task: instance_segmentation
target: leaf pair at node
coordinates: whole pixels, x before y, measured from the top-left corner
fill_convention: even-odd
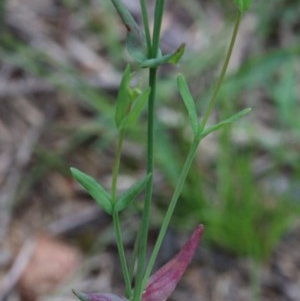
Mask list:
[[[107,214],[112,215],[114,211],[119,212],[123,210],[129,206],[129,205],[142,191],[151,177],[151,174],[149,174],[134,184],[120,196],[114,204],[110,195],[103,187],[102,185],[97,182],[94,178],[86,174],[75,168],[70,168],[73,177],[90,195],[97,203],[101,207],[102,207]]]
[[[127,49],[132,58],[138,62],[142,68],[154,68],[167,63],[175,64],[179,61],[182,56],[184,52],[185,46],[184,44],[180,45],[178,49],[171,53],[162,56],[160,51],[158,57],[154,58],[149,58],[147,52],[147,46],[145,37],[144,33],[137,23],[133,17],[130,12],[121,0],[111,0],[120,17],[127,31],[126,42]]]
[[[183,75],[179,75],[177,79],[177,84],[179,91],[184,103],[187,110],[190,123],[193,133],[195,138],[201,135],[201,138],[203,138],[209,134],[220,129],[221,128],[229,124],[234,122],[251,111],[251,109],[249,108],[244,109],[230,117],[206,129],[202,129],[198,119],[197,111],[194,99],[190,91],[186,81]]]
[[[144,91],[140,91],[138,88],[134,88],[131,86],[132,76],[131,70],[129,64],[125,70],[123,74],[118,93],[117,100],[115,115],[115,122],[118,129],[122,130],[135,125],[148,99],[150,92],[150,88],[145,89]]]

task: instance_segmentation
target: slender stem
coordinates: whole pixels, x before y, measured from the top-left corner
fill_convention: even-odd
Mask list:
[[[127,298],[131,298],[132,296],[131,280],[129,270],[127,264],[123,242],[121,232],[119,217],[118,212],[114,210],[113,215],[113,220],[114,228],[118,250],[120,260],[123,274],[125,282],[125,295]]]
[[[242,14],[239,12],[238,13],[230,43],[221,72],[216,84],[214,91],[210,100],[209,101],[208,106],[204,114],[204,116],[199,128],[201,132],[202,131],[204,130],[206,125],[217,99],[218,94],[225,77],[226,72],[232,53],[233,47],[235,43],[240,23]]]
[[[141,297],[143,289],[142,285],[142,281],[144,274],[145,267],[147,246],[149,225],[151,204],[153,187],[153,174],[154,158],[153,154],[154,136],[154,107],[156,91],[156,78],[157,68],[152,68],[154,69],[150,69],[149,82],[149,86],[151,87],[151,91],[149,96],[148,111],[148,122],[147,145],[147,174],[152,174],[152,175],[146,186],[146,192],[145,201],[141,226],[140,246],[138,258],[138,262],[134,295],[134,300],[139,301]]]
[[[202,136],[198,135],[191,146],[189,153],[183,167],[176,186],[163,222],[158,236],[147,267],[143,281],[143,288],[144,288],[152,271],[157,256],[163,240],[169,224],[176,205],[183,188],[185,180],[188,174],[190,167],[192,163],[199,144],[201,140]]]
[[[147,247],[151,204],[153,188],[153,170],[154,160],[153,156],[154,142],[154,109],[156,93],[157,68],[150,68],[149,73],[149,85],[151,89],[148,106],[148,118],[147,151],[147,173],[152,175],[146,187],[146,195],[141,227],[141,237],[139,253],[135,288],[134,293],[134,301],[140,301],[144,287],[143,282],[145,270],[146,255]],[[158,54],[160,37],[160,32],[164,8],[164,0],[156,0],[153,35],[151,54],[151,58],[156,58]]]
[[[160,35],[162,21],[163,15],[164,10],[165,0],[156,0],[156,3],[154,15],[154,22],[152,50],[152,58],[155,58],[157,55],[159,49]]]
[[[131,297],[132,291],[131,284],[131,280],[125,254],[121,232],[119,216],[117,211],[113,210],[112,220],[113,219],[114,230],[116,237],[117,246],[123,274],[125,283],[125,293],[126,297]],[[120,131],[117,148],[117,149],[113,166],[112,179],[112,186],[111,191],[112,201],[113,207],[116,203],[117,199],[117,183],[119,171],[121,152],[122,147],[124,138],[124,131]]]
[[[187,176],[191,165],[195,156],[198,146],[201,141],[203,137],[202,132],[206,124],[210,114],[216,101],[217,96],[225,76],[226,71],[232,52],[233,47],[235,42],[239,26],[241,17],[240,12],[238,14],[236,22],[228,51],[226,55],[225,62],[223,67],[214,92],[207,109],[205,113],[205,116],[200,126],[198,133],[193,142],[190,149],[177,183],[164,219],[157,239],[154,248],[150,257],[148,265],[142,282],[142,288],[144,289],[151,273],[156,259],[163,240],[175,208],[178,200],[181,193]]]
[[[134,273],[136,262],[137,264],[138,252],[140,250],[138,250],[140,243],[140,241],[141,231],[138,231],[135,241],[132,254],[131,261],[129,267],[129,272],[131,280],[132,282],[134,278]]]
[[[113,206],[116,202],[117,196],[117,184],[119,169],[120,163],[121,151],[123,143],[124,137],[124,133],[122,130],[119,135],[118,143],[115,157],[113,165],[112,176],[111,194],[112,200],[112,202]]]
[[[148,58],[151,54],[151,38],[150,34],[149,21],[147,8],[146,1],[144,0],[140,0],[140,3],[143,20],[144,29],[146,41],[148,54]]]
[[[147,173],[152,175],[146,187],[146,194],[144,210],[141,225],[141,237],[139,253],[135,288],[134,293],[134,301],[140,301],[144,287],[143,282],[146,263],[146,257],[148,237],[150,214],[153,186],[153,156],[154,134],[154,108],[156,93],[156,84],[157,68],[149,68],[149,85],[151,89],[148,106],[148,112],[147,155]],[[165,0],[156,0],[155,10],[153,36],[151,51],[151,58],[156,58],[158,54],[160,36],[160,32]]]

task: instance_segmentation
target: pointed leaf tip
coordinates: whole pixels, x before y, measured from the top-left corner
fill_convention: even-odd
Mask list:
[[[143,32],[136,22],[132,15],[128,9],[123,2],[119,0],[112,0],[112,2],[119,15],[127,30],[126,44],[129,53],[136,61],[140,63],[147,58],[147,50],[145,37]]]
[[[89,301],[87,294],[77,291],[74,289],[72,289],[73,294],[80,300],[83,301]]]
[[[175,257],[168,262],[160,269],[154,274],[150,278],[145,290],[143,294],[142,301],[162,301],[167,299],[175,289],[177,284],[182,277],[182,276],[193,257],[201,238],[204,229],[203,225],[198,225],[187,242]]]
[[[72,290],[73,293],[79,300],[84,301],[127,301],[129,300],[124,297],[120,296],[109,293],[87,293],[79,292],[73,289]]]
[[[145,60],[140,64],[140,67],[145,68],[152,68],[157,67],[163,64],[177,64],[183,55],[185,50],[185,45],[184,43],[180,45],[178,49],[171,53],[157,57],[158,58],[153,58]]]
[[[110,196],[102,186],[92,177],[86,174],[75,168],[70,168],[71,173],[73,177],[90,195],[105,211],[106,213],[111,214],[112,214],[112,207],[111,200]]]
[[[177,84],[179,91],[187,110],[192,130],[193,130],[194,136],[197,136],[198,132],[198,128],[199,126],[198,121],[197,110],[195,104],[195,102],[190,91],[186,81],[183,75],[179,75],[177,79]]]
[[[123,73],[118,93],[117,97],[117,101],[115,113],[115,123],[118,128],[119,128],[123,120],[125,119],[129,112],[132,101],[130,95],[130,83],[132,78],[130,65],[127,65]]]
[[[116,204],[115,209],[118,213],[119,212],[126,208],[136,197],[145,187],[151,178],[152,177],[152,173],[150,173],[140,180],[138,181],[134,184],[122,195],[121,195]]]
[[[206,129],[202,132],[202,136],[204,137],[213,132],[218,130],[223,127],[232,123],[236,121],[242,117],[247,114],[251,111],[251,108],[246,108],[226,119]]]

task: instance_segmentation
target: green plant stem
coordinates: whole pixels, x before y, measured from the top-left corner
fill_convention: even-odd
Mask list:
[[[129,267],[129,272],[132,282],[134,279],[134,271],[138,256],[138,250],[140,243],[140,241],[141,231],[138,231],[135,241],[132,253],[131,261]]]
[[[202,131],[204,130],[208,120],[210,116],[216,102],[218,94],[225,77],[226,71],[227,70],[231,55],[232,55],[232,51],[235,43],[238,31],[240,24],[242,14],[239,11],[236,19],[234,28],[230,43],[221,72],[213,92],[212,96],[209,101],[208,106],[204,114],[204,116],[200,125],[199,130]]]
[[[116,239],[118,250],[120,260],[123,274],[125,282],[125,295],[127,298],[131,298],[132,296],[131,280],[125,254],[122,237],[121,232],[119,217],[118,211],[114,211],[112,216],[113,218],[114,229],[116,237]]]
[[[149,86],[151,90],[149,97],[148,108],[148,122],[147,129],[148,127],[147,140],[147,173],[152,175],[146,187],[146,195],[141,227],[141,236],[136,279],[134,294],[134,301],[140,301],[144,287],[143,282],[145,270],[146,255],[149,229],[150,212],[153,188],[153,173],[154,157],[153,153],[154,145],[154,111],[156,92],[157,68],[149,68]],[[154,25],[152,42],[151,53],[151,58],[156,58],[158,54],[160,38],[160,33],[165,1],[163,0],[157,0],[155,8]]]
[[[189,171],[190,167],[192,163],[199,144],[202,138],[202,135],[198,135],[192,144],[188,155],[183,167],[173,194],[167,211],[164,219],[158,236],[147,267],[143,281],[143,288],[145,287],[151,273],[161,245],[164,238],[171,219],[173,213],[179,197],[181,193],[184,183]]]
[[[164,10],[165,0],[156,0],[155,10],[154,15],[154,27],[153,32],[152,51],[152,57],[150,58],[156,58],[158,53],[160,40],[160,34],[162,21],[163,15]]]
[[[127,263],[123,243],[120,224],[119,215],[117,211],[113,210],[112,220],[113,219],[114,230],[116,237],[117,246],[123,274],[125,283],[125,294],[127,298],[131,297],[132,293],[131,280]],[[121,131],[119,135],[118,144],[114,162],[113,166],[112,179],[112,190],[111,188],[112,203],[113,207],[116,203],[117,199],[117,183],[119,171],[121,153],[124,137],[124,131]]]
[[[150,34],[149,21],[147,8],[146,1],[144,0],[140,0],[141,11],[143,20],[144,29],[146,41],[147,46],[148,58],[151,54],[151,38]]]
[[[144,274],[146,258],[147,245],[148,239],[148,235],[150,216],[150,212],[152,196],[153,188],[153,175],[154,157],[153,153],[154,145],[154,109],[156,90],[156,80],[157,68],[152,68],[154,69],[150,69],[149,80],[149,84],[151,91],[149,96],[148,109],[148,119],[147,148],[147,174],[152,174],[150,179],[147,184],[146,188],[145,205],[144,203],[143,215],[141,225],[140,247],[139,249],[137,270],[135,287],[134,294],[134,300],[139,301],[141,297],[143,289],[142,285],[142,281]]]
[[[226,55],[225,62],[221,71],[221,73],[217,82],[215,90],[211,99],[208,107],[205,113],[205,116],[200,126],[198,133],[193,142],[191,146],[186,160],[183,167],[173,194],[163,222],[157,239],[154,248],[150,257],[148,265],[142,282],[142,290],[146,285],[148,280],[153,269],[155,261],[166,233],[169,224],[171,219],[178,200],[183,188],[185,181],[194,158],[199,144],[203,138],[203,131],[217,98],[218,93],[225,76],[226,71],[232,52],[233,47],[235,42],[239,26],[241,17],[241,13],[238,13],[229,48]]]
[[[113,165],[112,176],[111,194],[112,200],[113,205],[115,205],[117,198],[117,184],[119,169],[120,163],[121,153],[124,137],[124,131],[119,132],[119,136],[117,148],[115,157]]]

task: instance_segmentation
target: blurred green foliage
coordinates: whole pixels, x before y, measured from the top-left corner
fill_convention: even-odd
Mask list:
[[[236,254],[250,256],[256,259],[262,260],[268,257],[280,238],[293,224],[300,212],[299,192],[300,170],[299,147],[300,143],[299,98],[299,67],[300,41],[295,33],[299,26],[300,1],[271,0],[273,1],[255,1],[251,11],[257,19],[254,48],[237,71],[229,75],[220,95],[215,117],[220,120],[247,106],[254,107],[251,116],[228,127],[219,134],[214,137],[217,147],[217,154],[212,160],[203,158],[201,154],[192,167],[174,218],[175,224],[181,226],[196,220],[206,225],[206,241]],[[59,153],[50,155],[46,150],[38,150],[40,161],[40,172],[45,172],[49,166],[64,164],[59,160],[81,142],[96,134],[97,140],[94,147],[107,148],[112,144],[116,134],[113,123],[114,100],[109,94],[90,86],[85,79],[73,67],[59,65],[49,59],[46,54],[37,51],[16,38],[12,33],[2,31],[1,40],[0,58],[29,72],[47,79],[59,89],[72,94],[77,101],[83,101],[96,111],[89,125],[78,125],[69,139],[70,146]],[[184,119],[186,114],[175,88],[174,75],[167,78],[162,78],[159,84],[160,101],[157,108],[158,114],[169,108],[180,117],[180,122],[173,128],[161,122],[156,132],[159,148],[156,157],[161,171],[169,186],[174,186],[185,157],[189,140],[186,132]],[[212,70],[216,70],[222,57],[223,43],[216,38],[202,53],[190,53],[181,66],[186,77],[191,79],[191,84],[199,95],[199,115],[212,88],[207,83],[214,78]],[[111,13],[111,6],[104,4],[107,14],[103,14],[104,20],[93,14],[87,23],[87,30],[93,34],[97,34],[105,46],[107,59],[115,66],[121,66],[120,58],[125,53],[118,38],[118,25],[111,22],[116,16]],[[265,132],[257,132],[261,116],[274,115],[267,125],[278,139],[279,143],[273,143]],[[143,143],[143,126],[130,133],[130,139]],[[256,168],[260,158],[266,158],[269,166],[259,173]],[[157,206],[163,210],[170,194],[166,192],[157,192],[163,199]],[[279,42],[282,29],[291,34],[288,43]],[[81,17],[88,16],[86,6],[75,10]],[[246,136],[247,144],[237,143],[239,132]],[[195,15],[193,8],[200,5],[193,2],[188,5]],[[272,108],[272,115],[269,110],[264,111],[264,103],[268,103],[268,108]],[[224,1],[214,1],[219,7],[224,5]],[[229,9],[224,12],[230,17],[231,13]],[[279,189],[283,180],[284,189]]]
[[[206,224],[206,241],[212,245],[220,247],[238,255],[249,256],[260,261],[268,258],[281,237],[298,220],[300,211],[299,192],[296,184],[300,179],[299,167],[300,158],[297,151],[300,141],[299,112],[300,108],[297,84],[300,78],[299,69],[300,42],[294,29],[300,24],[296,17],[300,6],[298,1],[277,1],[278,7],[268,1],[254,6],[253,12],[258,22],[256,32],[259,51],[251,53],[238,70],[230,74],[220,96],[217,112],[217,119],[226,118],[239,109],[249,106],[253,108],[252,115],[222,131],[215,139],[219,143],[214,162],[209,162],[210,158],[202,159],[204,154],[199,153],[199,160],[193,165],[178,207],[174,225],[184,225],[193,218]],[[165,175],[173,186],[176,182],[175,174],[179,172],[186,149],[186,132],[184,129],[168,141],[165,136],[161,135],[162,150],[158,156]],[[220,56],[216,46],[215,51],[202,55],[203,60],[196,59],[197,54],[186,60],[193,65],[184,72],[190,74],[192,82],[198,82],[202,75],[218,61]],[[290,43],[281,45],[285,40],[283,36],[275,37],[284,29],[290,32]],[[199,100],[203,104],[211,90],[202,91]],[[248,138],[248,144],[238,143],[240,134]]]

